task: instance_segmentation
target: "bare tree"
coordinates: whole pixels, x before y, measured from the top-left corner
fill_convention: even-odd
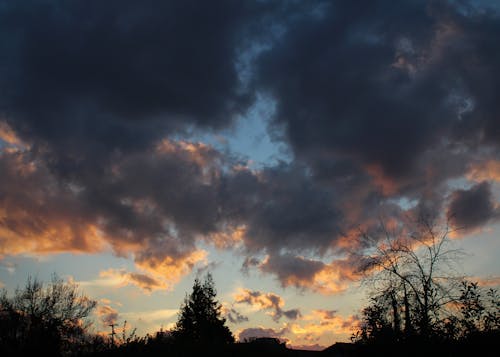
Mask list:
[[[386,222],[380,219],[379,229],[375,232],[370,234],[362,231],[361,235],[368,248],[363,259],[362,271],[365,275],[365,281],[369,282],[373,294],[379,303],[384,302],[389,307],[385,310],[390,316],[395,334],[400,334],[402,324],[405,335],[415,332],[425,336],[431,334],[433,328],[445,311],[448,304],[459,297],[459,287],[463,277],[457,273],[456,267],[462,251],[451,248],[450,235],[453,231],[447,223],[441,225],[430,219],[421,218],[416,221],[407,220]]]

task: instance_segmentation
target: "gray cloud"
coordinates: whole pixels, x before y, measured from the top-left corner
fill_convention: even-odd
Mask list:
[[[319,261],[305,259],[290,255],[273,255],[268,258],[260,267],[261,270],[265,272],[275,274],[283,286],[293,285],[300,287],[305,284],[302,283],[312,281],[315,275],[324,268],[325,264]]]
[[[103,327],[107,328],[108,326],[112,324],[116,324],[117,321],[119,317],[119,312],[111,306],[105,304],[103,305],[99,305],[96,312],[101,321]]]
[[[78,3],[55,0],[47,2],[31,1],[21,3],[10,1],[4,3],[0,11],[1,51],[10,55],[1,58],[0,86],[2,90],[1,107],[11,118],[10,123],[26,137],[41,138],[51,145],[57,144],[76,149],[78,144],[90,145],[88,137],[94,138],[96,144],[112,147],[128,148],[139,145],[170,130],[177,130],[189,124],[205,127],[219,127],[228,123],[235,114],[245,110],[252,96],[242,90],[235,66],[239,46],[248,26],[271,7],[267,4],[251,3],[241,6],[228,1],[218,1],[210,4],[190,1],[180,3],[151,0],[141,4],[131,1],[111,1],[104,3]]]
[[[448,213],[452,220],[452,223],[458,228],[472,229],[483,225],[493,219],[497,219],[500,217],[500,213],[494,204],[494,199],[491,190],[491,185],[487,182],[481,182],[467,190],[457,190],[452,193],[451,197],[451,201],[448,207]]]
[[[282,311],[282,313],[286,318],[291,320],[295,320],[301,317],[302,315],[300,311],[300,309],[292,309],[290,310]]]
[[[243,315],[235,309],[233,308],[231,308],[227,310],[225,314],[226,318],[232,323],[236,324],[246,322],[248,321],[248,317],[244,315]]]
[[[278,255],[282,252],[293,254],[309,251],[314,254],[322,254],[329,249],[340,235],[343,217],[339,203],[343,199],[341,194],[332,188],[316,183],[309,174],[306,167],[292,163],[289,164],[282,162],[277,165],[263,168],[257,172],[249,170],[238,170],[225,177],[221,181],[220,189],[221,215],[230,221],[239,223],[246,227],[243,237],[245,253],[248,257],[241,268],[245,271],[258,263],[254,256],[264,252],[273,255]]]
[[[440,2],[407,2],[402,6],[395,7],[392,1],[372,1],[361,9],[354,3],[347,1],[337,1],[325,7],[321,18],[301,17],[294,19],[281,39],[259,59],[256,85],[276,99],[278,106],[277,124],[285,128],[285,136],[297,156],[310,164],[318,175],[326,175],[333,179],[371,167],[378,167],[384,176],[397,182],[410,180],[421,175],[428,165],[421,165],[421,160],[429,150],[441,149],[444,137],[449,140],[447,145],[464,145],[472,151],[477,144],[497,144],[492,133],[498,133],[498,121],[493,119],[500,109],[487,90],[498,84],[499,75],[497,65],[500,54],[493,37],[500,31],[500,21],[497,13],[476,12],[470,7],[459,8],[456,4]]]
[[[245,303],[250,305],[255,306],[263,310],[271,310],[270,314],[276,322],[280,320],[283,316],[290,320],[295,320],[302,316],[300,309],[283,310],[284,301],[280,296],[273,293],[264,293],[259,291],[255,291],[244,289],[242,292],[236,295],[235,300],[236,303]]]
[[[259,327],[255,328],[248,328],[241,331],[238,336],[238,340],[243,342],[244,341],[253,340],[251,339],[264,337],[279,338],[285,335],[289,330],[287,327],[280,329],[264,328]]]

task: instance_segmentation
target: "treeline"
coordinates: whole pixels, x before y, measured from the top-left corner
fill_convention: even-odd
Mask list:
[[[196,279],[191,294],[187,295],[181,307],[177,324],[172,331],[159,331],[153,335],[138,337],[133,333],[127,334],[125,330],[112,336],[103,336],[90,331],[90,315],[97,302],[79,293],[76,285],[62,280],[55,276],[48,285],[30,277],[25,286],[15,291],[12,297],[4,289],[0,296],[0,356],[34,356],[40,354],[52,356],[94,356],[137,355],[158,355],[167,353],[172,356],[191,355],[211,349],[223,352],[235,341],[221,314],[221,305],[216,299],[216,292],[212,276],[208,273],[203,281]]]
[[[460,290],[460,296],[440,312],[439,317],[434,317],[430,326],[422,326],[421,313],[411,301],[397,301],[394,294],[379,295],[371,299],[371,304],[362,310],[360,329],[352,337],[352,341],[357,347],[357,354],[362,355],[369,353],[379,355],[399,356],[403,353],[408,356],[420,356],[426,354],[448,356],[469,356],[480,351],[489,351],[498,350],[500,338],[500,300],[496,289],[481,289],[476,282],[463,281]],[[401,310],[400,304],[408,304]]]

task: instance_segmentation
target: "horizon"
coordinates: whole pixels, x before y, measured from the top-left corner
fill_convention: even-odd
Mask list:
[[[362,240],[363,232],[377,239],[381,221],[393,229],[422,215],[449,225],[452,248],[464,252],[456,271],[483,286],[500,287],[500,108],[497,94],[500,87],[500,5],[494,1],[368,1],[355,4],[350,1],[150,1],[68,2],[61,0],[0,1],[0,149],[0,287],[12,292],[31,276],[48,283],[52,273],[77,284],[86,295],[99,302],[93,316],[95,330],[108,334],[109,324],[129,324],[140,336],[173,327],[181,304],[195,278],[211,271],[227,323],[237,340],[253,337],[277,337],[291,348],[321,350],[338,342],[348,342],[358,323],[370,291],[359,275],[359,257],[375,248]]]

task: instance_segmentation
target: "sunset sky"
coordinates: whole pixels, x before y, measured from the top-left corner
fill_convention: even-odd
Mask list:
[[[320,349],[339,341],[348,341],[367,301],[366,286],[360,284],[355,255],[367,247],[359,243],[359,232],[373,230],[381,219],[397,219],[421,212],[434,217],[450,217],[451,228],[462,228],[451,237],[453,246],[464,250],[462,273],[487,286],[500,284],[500,9],[498,1],[349,0],[327,1],[136,1],[0,0],[0,286],[12,291],[31,275],[48,282],[53,273],[78,284],[83,292],[99,302],[93,318],[95,331],[109,331],[108,323],[127,321],[141,335],[172,327],[179,307],[195,278],[211,271],[230,328],[238,340],[255,336],[277,336],[293,347]]]

